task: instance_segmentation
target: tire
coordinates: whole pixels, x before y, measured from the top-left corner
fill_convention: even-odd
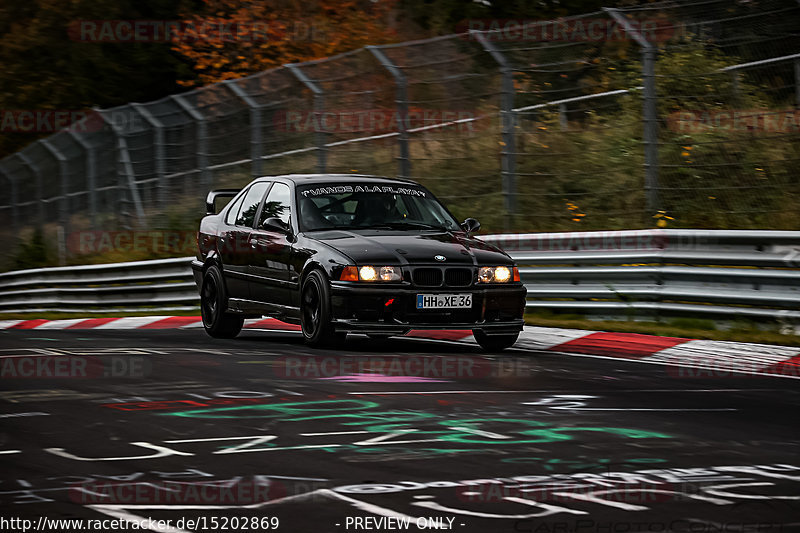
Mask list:
[[[502,351],[514,345],[518,338],[520,332],[516,332],[511,334],[488,335],[481,330],[473,330],[473,334],[477,342],[485,351],[492,352]]]
[[[323,273],[318,270],[313,270],[307,275],[302,284],[300,299],[301,309],[301,328],[306,344],[317,347],[330,346],[341,343],[346,338],[346,333],[336,333],[331,320],[330,291],[327,279]]]
[[[223,278],[219,268],[215,265],[211,265],[204,273],[202,287],[200,292],[201,302],[201,312],[204,329],[210,337],[230,339],[236,337],[242,329],[244,321],[243,317],[226,312],[227,302],[227,294]]]

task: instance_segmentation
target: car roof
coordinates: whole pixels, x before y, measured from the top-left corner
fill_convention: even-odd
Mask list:
[[[298,185],[341,182],[345,180],[349,182],[355,182],[362,183],[367,182],[390,183],[402,183],[406,184],[419,185],[418,183],[410,179],[398,178],[390,178],[370,175],[352,174],[289,174],[285,175],[263,176],[256,180],[265,180],[279,178],[291,181]]]

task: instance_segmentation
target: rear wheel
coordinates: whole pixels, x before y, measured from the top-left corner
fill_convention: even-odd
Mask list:
[[[327,346],[342,342],[346,338],[346,333],[336,333],[331,320],[330,297],[329,285],[323,273],[317,270],[313,270],[307,276],[302,284],[301,295],[301,328],[306,343],[312,346]]]
[[[201,312],[204,328],[208,335],[215,338],[235,338],[242,329],[244,318],[235,314],[226,313],[227,295],[221,272],[215,264],[205,270],[201,292]]]
[[[494,352],[504,350],[514,345],[518,338],[519,332],[508,334],[488,335],[481,330],[473,330],[473,334],[477,342],[485,351]]]

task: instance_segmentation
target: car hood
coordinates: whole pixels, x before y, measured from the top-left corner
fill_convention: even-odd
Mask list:
[[[425,231],[415,234],[407,232],[387,230],[364,230],[354,231],[332,230],[306,233],[306,237],[325,243],[351,258],[357,264],[401,264],[482,265],[510,265],[514,262],[496,247],[461,233],[453,233],[445,231]],[[438,255],[444,256],[446,261],[438,261],[433,258]]]

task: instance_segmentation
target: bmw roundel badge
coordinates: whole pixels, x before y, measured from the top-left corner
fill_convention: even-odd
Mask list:
[[[442,262],[446,261],[446,257],[442,255],[435,255],[434,258],[437,261]]]

